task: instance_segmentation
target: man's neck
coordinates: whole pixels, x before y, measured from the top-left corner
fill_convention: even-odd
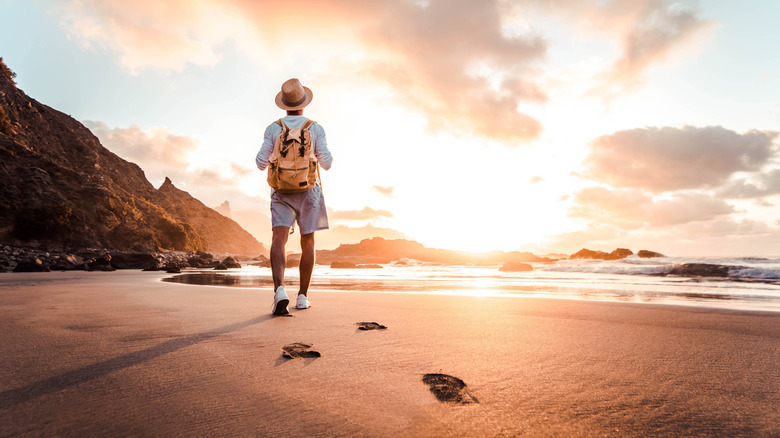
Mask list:
[[[301,109],[297,110],[287,110],[287,114],[288,116],[293,115],[301,115],[303,114],[303,110]]]

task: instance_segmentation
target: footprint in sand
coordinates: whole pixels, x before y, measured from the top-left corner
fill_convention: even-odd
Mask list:
[[[477,399],[466,389],[466,385],[461,379],[445,374],[434,373],[423,375],[422,382],[429,386],[430,390],[440,402],[445,402],[459,404],[479,403]]]
[[[317,351],[309,350],[311,347],[311,345],[300,343],[294,343],[284,346],[282,349],[284,357],[289,359],[300,358],[316,358],[322,355]]]
[[[387,327],[383,325],[381,325],[375,322],[358,322],[356,324],[360,330],[368,330],[383,329],[387,329]]]

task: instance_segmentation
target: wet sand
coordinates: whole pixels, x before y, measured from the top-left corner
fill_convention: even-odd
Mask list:
[[[271,317],[272,290],[188,285],[158,281],[169,274],[132,271],[22,274],[0,273],[0,436],[132,436],[379,436],[656,435],[780,436],[780,313],[743,312],[668,306],[509,297],[491,298],[311,291],[312,309],[291,312],[290,318]],[[470,403],[440,402],[423,379],[424,375],[447,374],[465,383]],[[321,355],[283,356],[282,347],[303,343]],[[372,321],[388,329],[363,331],[355,323]]]

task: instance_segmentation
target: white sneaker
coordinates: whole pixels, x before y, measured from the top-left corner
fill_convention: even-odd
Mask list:
[[[273,315],[284,315],[289,313],[288,309],[289,299],[287,295],[283,286],[279,286],[276,290],[274,298],[273,308],[272,311]]]
[[[297,309],[306,309],[310,307],[311,305],[306,295],[299,294],[297,297],[297,301],[296,306]]]

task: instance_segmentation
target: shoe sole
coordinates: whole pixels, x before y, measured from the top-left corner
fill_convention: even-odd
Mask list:
[[[281,315],[288,314],[287,307],[289,303],[289,299],[283,299],[276,303],[273,314],[276,315]]]

